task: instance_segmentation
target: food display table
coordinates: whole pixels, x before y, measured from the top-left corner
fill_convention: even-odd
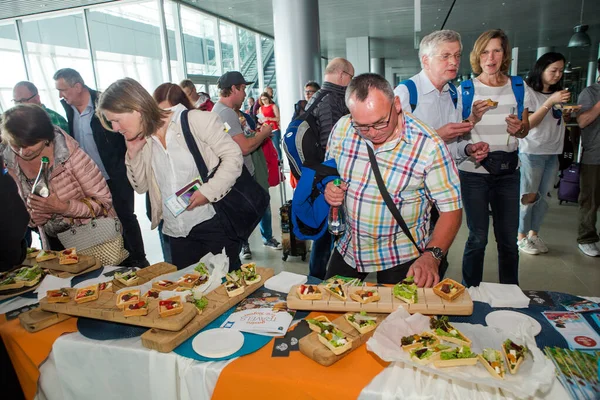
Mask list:
[[[467,383],[442,379],[405,366],[401,363],[386,364],[362,346],[330,367],[321,366],[297,351],[291,351],[288,357],[272,357],[273,341],[254,353],[230,361],[200,362],[173,353],[161,353],[145,348],[140,337],[101,341],[89,339],[76,331],[75,317],[35,333],[30,333],[20,326],[17,318],[7,322],[2,316],[0,324],[0,331],[27,398],[54,399],[92,399],[121,398],[150,400],[158,399],[303,398],[358,398],[365,399],[425,397],[446,393],[453,398],[504,398],[503,394],[491,389]],[[484,303],[474,302],[474,315],[469,317],[451,317],[453,321],[479,323],[485,320],[485,313],[495,309]],[[538,338],[538,345],[558,345],[553,328],[546,321],[540,321],[543,329]],[[563,399],[568,398],[562,386],[556,381],[549,392],[538,394],[541,399]],[[331,320],[340,315],[328,313]],[[324,313],[312,312],[311,317]]]

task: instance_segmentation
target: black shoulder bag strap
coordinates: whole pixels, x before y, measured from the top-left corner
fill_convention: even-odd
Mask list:
[[[404,233],[410,240],[418,250],[419,254],[424,253],[416,243],[398,208],[394,203],[383,181],[373,149],[366,143],[367,148],[372,169],[380,192],[388,208],[394,217]]]
[[[188,114],[189,110],[186,110],[181,113],[181,126],[184,138],[188,147],[188,148],[194,159],[199,172],[202,179],[203,183],[207,183],[209,178],[208,175],[208,169],[202,157],[198,147],[191,133],[188,120]]]

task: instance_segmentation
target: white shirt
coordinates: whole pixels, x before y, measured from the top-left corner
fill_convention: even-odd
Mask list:
[[[469,143],[485,142],[489,144],[490,148],[489,152],[496,151],[512,152],[517,151],[518,145],[518,140],[514,137],[509,135],[507,131],[507,124],[505,120],[510,113],[512,106],[517,114],[517,104],[515,96],[513,92],[510,79],[508,79],[506,84],[500,87],[493,87],[485,85],[476,78],[473,81],[474,92],[473,103],[476,101],[490,99],[499,103],[497,106],[490,109],[483,114],[481,121],[476,124],[469,135],[465,135],[468,139],[470,135]],[[466,172],[483,173],[488,174],[487,170],[478,164],[475,163],[473,158],[468,158],[459,164],[459,169]],[[526,97],[524,100],[524,108],[529,108]]]
[[[553,116],[553,110],[551,107],[537,127],[531,129],[526,137],[519,140],[519,151],[522,153],[542,155],[549,155],[562,153],[564,143],[565,129],[565,124],[561,115],[558,119]],[[531,106],[530,115],[542,108],[542,104],[552,95],[538,92],[526,85],[525,97],[525,101]]]
[[[211,203],[197,207],[192,210],[187,210],[175,217],[165,205],[166,199],[195,179],[200,176],[193,157],[188,148],[182,133],[177,129],[181,114],[186,108],[180,104],[172,109],[173,113],[166,134],[166,150],[158,138],[152,135],[152,168],[162,196],[163,218],[163,234],[172,237],[186,237],[195,225],[210,219],[216,214]]]
[[[409,97],[410,99],[408,88],[404,85],[398,85],[393,92],[399,97],[403,110],[409,111],[417,118],[436,130],[449,123],[458,123],[462,121],[462,102],[459,96],[457,100],[457,105],[455,109],[449,90],[449,85],[445,84],[441,92],[434,86],[423,69],[420,73],[410,78],[415,84],[418,96],[416,109],[412,112]],[[464,158],[464,149],[468,143],[464,141],[459,142],[455,139],[446,143],[454,159]],[[458,87],[456,92],[461,92]]]

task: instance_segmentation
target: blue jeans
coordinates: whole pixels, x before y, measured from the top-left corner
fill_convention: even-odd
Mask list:
[[[313,241],[309,264],[309,275],[320,279],[324,279],[327,271],[327,266],[331,255],[333,243],[332,236],[328,231],[323,236]]]
[[[547,212],[549,206],[546,200],[546,194],[550,191],[557,176],[559,165],[558,155],[541,155],[520,153],[519,156],[521,162],[520,173],[520,191],[521,197],[528,193],[536,193],[536,198],[534,203],[520,204],[520,219],[518,232],[522,234],[527,235],[529,231],[539,232],[543,219]]]
[[[264,243],[269,240],[273,237],[272,224],[272,213],[270,205],[269,205],[266,210],[259,224],[259,226]]]
[[[466,286],[477,286],[481,283],[483,273],[485,250],[488,240],[489,216],[489,209],[491,205],[494,232],[497,244],[498,256],[499,282],[506,284],[518,284],[518,268],[519,258],[516,240],[519,220],[519,188],[520,174],[518,170],[510,174],[500,175],[480,174],[460,171],[460,176],[462,196],[469,234],[464,250],[462,272],[463,270],[463,281]]]
[[[281,145],[281,132],[280,130],[276,130],[272,132],[273,135],[272,140],[278,155],[280,161],[282,160]]]
[[[163,228],[164,220],[161,220],[161,221],[158,226],[158,231],[161,247],[161,248],[163,255],[164,261],[172,264],[171,248],[169,242],[169,236],[164,235],[163,232]]]

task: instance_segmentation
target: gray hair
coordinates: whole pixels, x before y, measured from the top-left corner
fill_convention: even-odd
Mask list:
[[[390,84],[383,76],[372,73],[365,73],[354,77],[346,89],[345,96],[345,102],[347,106],[351,97],[355,97],[360,102],[364,102],[369,95],[370,88],[381,91],[390,101],[393,101],[395,96],[392,88]]]
[[[424,37],[421,41],[419,47],[419,60],[423,69],[423,65],[422,58],[424,56],[433,57],[435,51],[440,44],[448,42],[458,42],[460,45],[460,49],[462,52],[462,45],[461,38],[460,34],[452,30],[438,30],[440,31],[435,31]]]
[[[14,85],[14,87],[13,90],[18,87],[22,86],[26,88],[33,96],[37,95],[39,92],[37,88],[32,82],[26,81],[21,81]]]
[[[85,86],[84,80],[79,73],[75,70],[71,68],[65,68],[57,70],[53,77],[55,81],[62,78],[72,88],[75,84],[79,83],[83,86]]]

